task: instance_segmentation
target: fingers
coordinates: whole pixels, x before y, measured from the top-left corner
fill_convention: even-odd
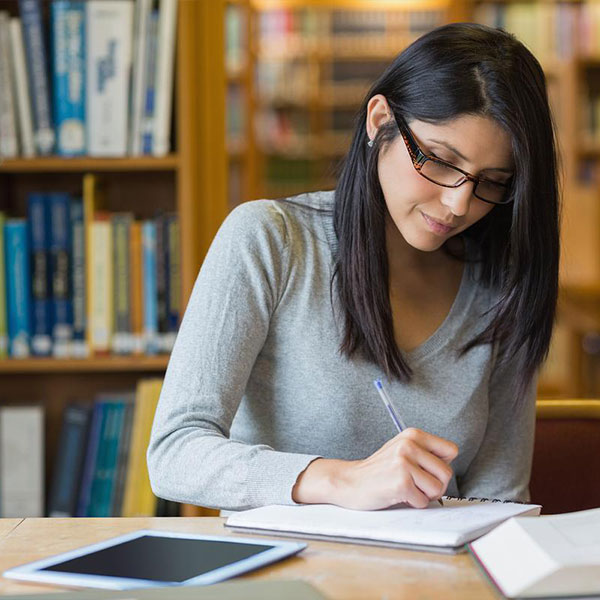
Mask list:
[[[455,459],[458,454],[458,446],[449,440],[437,436],[415,428],[408,428],[395,438],[396,439],[401,437],[410,439],[426,450],[438,457],[445,462],[448,463]]]

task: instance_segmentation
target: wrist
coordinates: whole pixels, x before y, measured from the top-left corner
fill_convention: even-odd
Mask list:
[[[347,473],[352,461],[318,458],[310,463],[303,472],[299,475],[292,491],[292,499],[296,502],[306,504],[340,504],[343,497],[344,490],[347,486],[348,478]]]

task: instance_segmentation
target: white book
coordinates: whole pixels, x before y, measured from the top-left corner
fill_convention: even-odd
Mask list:
[[[156,64],[156,83],[153,144],[152,151],[154,156],[164,156],[170,151],[171,112],[172,106],[176,24],[177,18],[177,0],[160,0],[157,55]]]
[[[136,156],[142,154],[141,131],[145,102],[145,72],[146,56],[148,49],[148,30],[152,5],[152,0],[136,0],[134,28],[134,49],[130,119],[129,153]]]
[[[508,502],[443,497],[443,507],[434,501],[425,510],[405,507],[374,511],[351,510],[331,505],[311,505],[289,506],[272,505],[235,513],[228,517],[226,526],[239,531],[247,531],[305,538],[331,540],[353,543],[405,548],[438,552],[455,553],[465,549],[465,544],[486,533],[505,520],[516,515],[539,515],[541,506]]]
[[[44,415],[42,406],[11,406],[0,408],[0,508],[2,517],[40,517],[44,515]]]
[[[90,320],[89,324],[90,330],[90,345],[92,353],[109,353],[111,346],[111,340],[113,332],[113,279],[112,256],[112,229],[110,220],[93,220],[90,230],[91,241],[90,274]]]
[[[470,545],[471,551],[503,594],[510,598],[592,596],[597,597],[600,593],[600,508],[578,512],[545,516],[536,519],[522,518],[513,518]]]
[[[130,75],[132,58],[133,14],[133,0],[90,0],[86,5],[86,107],[89,153],[92,156],[126,156],[127,150]]]
[[[27,75],[25,53],[21,20],[15,17],[10,20],[10,34],[11,42],[13,75],[15,86],[18,123],[21,151],[23,156],[32,158],[35,154],[35,148],[32,113],[29,86]]]
[[[18,154],[18,142],[17,125],[16,104],[14,95],[15,91],[14,87],[12,67],[10,32],[10,18],[8,13],[0,10],[0,157],[15,158]]]

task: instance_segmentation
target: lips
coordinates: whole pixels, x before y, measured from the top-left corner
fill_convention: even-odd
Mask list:
[[[426,223],[431,231],[437,234],[442,235],[447,234],[452,231],[455,227],[436,220],[429,216],[424,213],[421,213],[423,216]]]

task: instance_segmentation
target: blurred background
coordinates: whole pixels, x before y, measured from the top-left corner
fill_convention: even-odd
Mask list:
[[[563,215],[559,313],[550,355],[539,380],[539,398],[598,398],[600,387],[600,0],[539,0],[490,2],[475,0],[0,0],[0,505],[0,516],[177,514],[179,508],[152,497],[143,460],[153,414],[177,328],[202,260],[222,220],[232,208],[246,200],[277,197],[336,187],[336,171],[347,150],[359,105],[370,85],[399,52],[423,33],[450,21],[474,21],[509,30],[530,48],[545,69],[562,159]]]
[[[248,198],[279,197],[311,190],[335,188],[335,170],[348,148],[358,107],[369,87],[399,51],[428,30],[452,21],[471,21],[505,29],[518,37],[536,56],[544,68],[560,146],[563,174],[563,205],[561,287],[561,306],[552,352],[540,379],[540,396],[598,396],[600,390],[600,191],[598,184],[600,149],[600,1],[465,1],[384,1],[368,0],[293,2],[257,1],[228,3],[226,11],[228,194],[230,207]]]

